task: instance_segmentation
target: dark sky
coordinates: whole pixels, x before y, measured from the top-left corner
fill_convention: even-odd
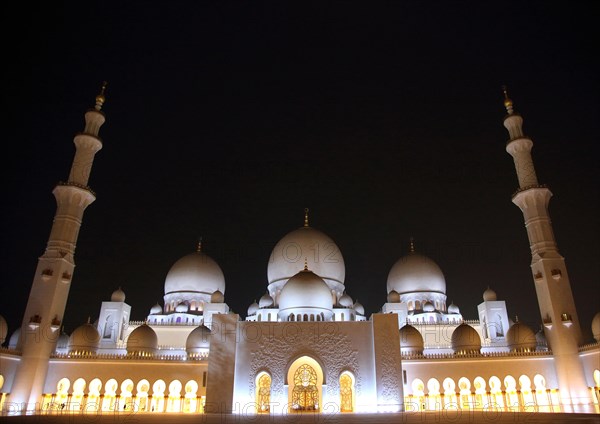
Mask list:
[[[101,131],[104,147],[96,156],[90,182],[98,197],[85,213],[75,258],[77,265],[64,319],[66,332],[99,315],[100,305],[120,285],[126,293],[133,319],[143,319],[156,301],[162,301],[164,279],[173,262],[194,250],[198,236],[203,235],[205,252],[218,262],[226,275],[226,303],[245,318],[248,305],[266,291],[266,266],[274,244],[288,232],[302,225],[304,207],[311,208],[311,225],[335,239],[346,261],[346,291],[372,314],[386,301],[386,277],[395,260],[407,253],[409,236],[415,236],[417,250],[437,261],[446,276],[448,301],[456,303],[465,317],[475,320],[482,293],[489,284],[508,305],[508,313],[538,329],[540,318],[530,268],[530,255],[522,214],[510,199],[518,185],[512,159],[506,152],[501,85],[507,83],[517,111],[523,114],[525,131],[534,141],[533,156],[540,182],[548,184],[555,195],[549,207],[559,248],[565,257],[584,333],[591,340],[590,321],[600,306],[598,291],[599,259],[599,100],[596,14],[590,2],[331,1],[327,2],[199,1],[195,2],[83,2],[20,6],[4,16],[5,33],[9,20],[19,30],[4,34],[4,206],[0,311],[13,331],[22,318],[38,257],[43,253],[55,213],[54,184],[67,178],[74,152],[73,135],[83,129],[83,114],[92,104],[103,80],[107,80],[106,122]]]

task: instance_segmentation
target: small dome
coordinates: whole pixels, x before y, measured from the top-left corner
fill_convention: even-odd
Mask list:
[[[496,301],[497,299],[497,297],[496,292],[489,288],[489,285],[488,288],[484,291],[483,296],[483,300],[486,301]]]
[[[345,293],[340,297],[338,302],[340,306],[347,308],[352,308],[353,306],[353,301],[349,295]]]
[[[387,284],[388,294],[393,290],[401,294],[420,292],[436,292],[445,294],[446,290],[446,284],[444,276],[438,265],[431,259],[416,252],[412,252],[407,255],[400,258],[392,267],[388,275]]]
[[[481,348],[481,338],[475,329],[464,323],[458,326],[453,332],[451,338],[451,345],[454,352],[456,354],[479,353]]]
[[[0,317],[0,345],[4,343],[6,339],[8,332],[8,327],[7,323],[5,319],[1,314]]]
[[[212,258],[205,254],[198,251],[187,255],[176,261],[170,269],[165,280],[164,291],[165,295],[172,293],[182,293],[180,292],[211,294],[218,290],[224,293],[225,289],[225,281],[223,273],[220,267]]]
[[[74,330],[69,338],[67,349],[70,354],[96,354],[99,347],[100,341],[100,335],[96,327],[93,324],[87,323],[78,327]]]
[[[211,303],[224,303],[224,294],[220,290],[216,290],[211,296]]]
[[[387,302],[390,303],[400,303],[400,296],[398,292],[394,290],[392,290],[388,293],[387,298]]]
[[[159,315],[163,313],[163,310],[160,304],[158,302],[151,308],[150,313],[150,315]]]
[[[257,312],[259,308],[259,304],[255,303],[257,302],[255,301],[248,307],[247,314],[249,316],[255,315]]]
[[[355,311],[358,315],[364,316],[365,312],[363,305],[357,301],[354,305],[353,307]]]
[[[332,297],[330,289],[323,279],[309,270],[304,270],[299,272],[287,281],[280,294],[279,303],[279,313],[281,318],[287,320],[288,315],[293,314],[302,314],[309,313],[318,314],[322,312],[330,316],[332,312]]]
[[[423,311],[426,312],[433,312],[435,311],[435,307],[434,304],[430,301],[428,301],[424,303],[423,307]]]
[[[68,351],[69,339],[70,339],[69,335],[63,331],[62,331],[57,341],[56,348],[55,347],[56,352],[63,353],[69,352]]]
[[[175,311],[179,313],[187,313],[189,310],[189,305],[185,303],[181,303],[176,306]]]
[[[208,352],[210,345],[210,340],[211,330],[203,324],[191,331],[186,340],[186,352],[190,355],[198,354]]]
[[[422,336],[420,332],[414,327],[406,323],[400,330],[400,346],[402,354],[422,354],[424,349],[424,341]]]
[[[460,314],[460,311],[458,306],[453,303],[450,304],[452,305],[449,305],[447,310],[449,314]]]
[[[530,327],[521,322],[517,322],[509,328],[506,334],[507,345],[511,351],[535,351],[537,342],[535,334]]]
[[[12,333],[10,338],[9,341],[8,348],[11,349],[16,349],[17,345],[19,341],[21,330],[20,326]]]
[[[273,298],[268,294],[270,293],[266,293],[260,298],[259,303],[259,308],[268,308],[272,307],[274,303]]]
[[[127,355],[146,356],[152,356],[156,354],[158,349],[158,338],[154,330],[146,324],[143,324],[133,330],[127,339],[126,344]]]
[[[111,301],[114,302],[124,302],[126,297],[125,293],[122,290],[120,286],[118,289],[114,291],[111,295]]]
[[[600,342],[600,311],[593,316],[591,327],[594,339],[598,342]]]

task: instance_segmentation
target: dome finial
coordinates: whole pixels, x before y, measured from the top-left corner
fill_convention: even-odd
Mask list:
[[[414,237],[411,236],[409,240],[410,240],[409,251],[410,253],[414,253],[415,252]]]
[[[519,322],[519,320],[518,315],[515,315],[515,323]]]
[[[198,239],[198,241],[196,250],[199,254],[202,250],[202,237],[201,235]]]
[[[308,268],[307,257],[305,257],[304,266],[304,271],[308,271]]]
[[[96,96],[95,101],[95,110],[100,111],[105,101],[105,91],[107,86],[107,82],[103,80],[100,93]]]
[[[305,208],[304,211],[305,212],[304,219],[304,227],[309,227],[309,215],[308,217],[309,212],[309,208]]]
[[[504,95],[504,105],[508,113],[509,114],[513,114],[514,110],[513,107],[513,103],[511,99],[509,98],[506,85],[503,85],[502,88]]]

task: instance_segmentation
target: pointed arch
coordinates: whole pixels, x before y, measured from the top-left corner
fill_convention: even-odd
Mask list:
[[[288,400],[290,412],[313,411],[320,411],[322,404],[322,387],[324,380],[323,370],[320,364],[313,358],[309,356],[301,356],[292,363],[287,372],[287,380],[289,385],[288,396]]]
[[[270,374],[265,371],[262,371],[257,374],[255,384],[255,392],[257,409],[257,413],[270,413],[270,404],[271,386],[272,380]]]
[[[341,373],[339,380],[340,392],[340,412],[354,412],[355,398],[355,378],[353,374],[349,371],[345,371]]]

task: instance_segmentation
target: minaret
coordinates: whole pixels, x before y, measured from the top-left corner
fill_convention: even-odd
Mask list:
[[[524,135],[522,128],[523,118],[514,112],[513,103],[508,94],[504,86],[504,104],[508,113],[504,119],[504,125],[507,129],[510,137],[505,150],[513,157],[519,184],[519,188],[513,196],[512,200],[522,211],[528,236],[532,258],[531,267],[540,310],[547,340],[553,353],[562,405],[583,404],[591,402],[582,366],[578,356],[578,347],[582,342],[582,335],[564,258],[560,255],[554,235],[548,210],[548,206],[552,193],[546,186],[538,183],[531,155],[533,141]]]
[[[85,129],[74,136],[76,151],[69,176],[68,181],[58,183],[53,191],[57,203],[57,207],[46,249],[43,255],[39,258],[21,328],[21,333],[17,348],[22,354],[10,395],[10,402],[18,406],[23,413],[38,409],[48,369],[49,358],[54,350],[59,335],[75,265],[74,256],[78,235],[84,211],[96,198],[94,193],[87,185],[95,154],[102,148],[102,143],[98,135],[100,128],[105,121],[105,116],[101,110],[105,99],[104,94],[107,83],[104,83],[96,100],[95,107],[85,113]]]

